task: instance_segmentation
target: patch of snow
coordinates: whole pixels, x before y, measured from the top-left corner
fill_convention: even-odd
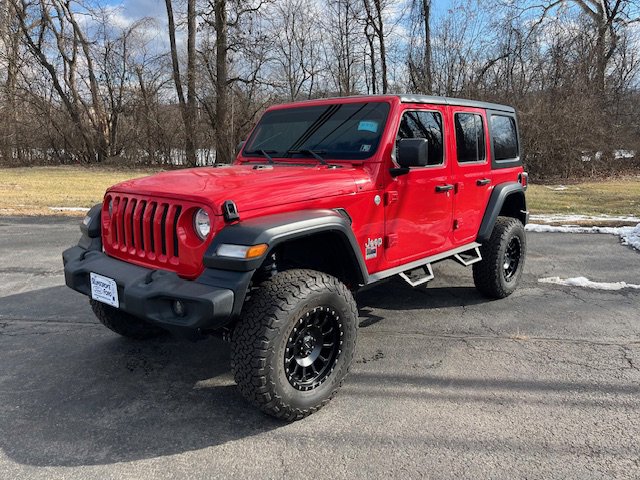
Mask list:
[[[582,233],[605,234],[610,234],[619,236],[623,245],[628,245],[640,251],[640,222],[636,226],[616,227],[606,227],[590,226],[592,227],[573,225],[549,225],[532,223],[526,225],[525,230],[530,232],[545,233]]]
[[[611,215],[593,215],[571,214],[531,214],[530,219],[537,223],[556,223],[569,224],[577,222],[623,222],[636,223],[640,222],[640,217],[631,215],[609,216]]]
[[[564,185],[559,185],[555,186],[545,186],[545,188],[546,188],[553,191],[563,191],[568,189],[569,188]]]
[[[605,227],[591,226],[565,225],[551,225],[530,223],[526,225],[525,229],[530,232],[545,233],[584,233],[607,234],[620,235],[622,229],[632,227]]]
[[[81,207],[48,207],[50,210],[55,211],[64,211],[81,212],[85,212],[89,211],[89,208]]]
[[[636,154],[636,150],[616,149],[611,152],[615,160],[630,159],[635,158]],[[588,152],[582,152],[581,157],[582,162],[591,162],[594,158],[597,160],[601,160],[605,152],[601,151],[597,151],[595,154]]]
[[[617,159],[631,159],[635,158],[636,153],[634,150],[630,150],[618,149],[619,150],[614,150],[614,158]]]
[[[628,245],[640,251],[640,223],[634,227],[622,227],[621,230],[620,236],[624,245]]]
[[[633,284],[629,284],[625,282],[594,282],[585,277],[578,277],[563,279],[559,277],[549,277],[545,278],[542,278],[537,281],[540,283],[555,284],[565,286],[573,286],[593,289],[613,291],[621,290],[626,288],[635,289],[640,289],[640,285]]]

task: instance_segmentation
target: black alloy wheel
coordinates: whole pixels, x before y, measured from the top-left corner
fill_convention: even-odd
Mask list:
[[[342,321],[335,310],[327,306],[318,306],[299,319],[291,332],[285,348],[284,363],[285,371],[290,384],[295,388],[302,391],[307,391],[318,387],[330,376],[334,369],[341,351],[343,331]]]
[[[516,235],[510,240],[505,253],[503,265],[503,272],[505,280],[509,282],[513,279],[516,272],[517,272],[521,256],[521,244],[520,240]]]

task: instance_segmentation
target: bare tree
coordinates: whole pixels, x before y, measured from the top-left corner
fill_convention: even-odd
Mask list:
[[[83,140],[88,161],[95,152],[95,160],[101,161],[108,157],[109,138],[108,124],[100,94],[90,43],[80,26],[69,3],[54,0],[49,3],[44,0],[29,2],[22,0],[18,4],[16,0],[13,4],[16,11],[20,29],[29,52],[48,75],[57,94],[67,111]],[[61,62],[63,71],[57,70]],[[88,95],[84,94],[84,89],[88,90]],[[84,119],[90,121],[88,126]],[[83,71],[79,72],[80,65]]]
[[[549,14],[564,5],[575,5],[586,15],[590,22],[595,42],[593,49],[593,56],[594,68],[592,80],[598,93],[602,95],[605,91],[607,70],[610,62],[618,46],[622,30],[631,23],[640,22],[640,3],[635,0],[552,0],[536,6],[523,8],[523,10],[540,9],[541,13],[536,25],[540,25]]]
[[[176,39],[176,24],[172,0],[165,0],[168,23],[168,32],[170,44],[170,50],[172,61],[172,73],[184,126],[186,162],[192,166],[196,166],[195,118],[196,106],[196,87],[195,83],[196,75],[196,35],[197,31],[196,20],[196,9],[195,0],[187,0],[187,93],[185,97],[180,69]]]
[[[276,66],[275,74],[286,87],[286,99],[293,101],[302,97],[311,98],[317,83],[317,78],[323,68],[321,61],[321,36],[317,30],[317,18],[320,16],[313,1],[309,0],[285,0],[274,5],[274,12],[270,19],[270,26],[275,35],[272,45],[273,49],[273,62]]]
[[[202,55],[208,76],[214,84],[214,110],[205,105],[215,131],[216,162],[230,163],[235,155],[235,132],[233,131],[234,117],[232,98],[232,86],[239,84],[258,84],[259,73],[265,60],[263,48],[264,38],[255,19],[266,4],[266,0],[209,0],[202,17],[204,23],[213,33],[213,48],[207,45],[203,48]],[[237,69],[230,73],[230,65],[235,60],[249,68]]]
[[[16,99],[18,74],[22,62],[20,53],[22,45],[20,40],[20,31],[15,20],[17,14],[12,4],[3,0],[0,4],[0,70],[5,73],[0,75],[0,81],[2,81],[2,89],[0,93],[0,154],[7,161],[13,161],[14,153],[20,154],[17,145],[17,130],[18,112]]]
[[[409,48],[408,61],[408,65],[409,73],[412,89],[419,93],[431,93],[433,84],[432,74],[431,21],[431,0],[412,0],[410,12],[411,28],[412,35]]]
[[[330,73],[337,91],[341,95],[351,95],[357,93],[363,67],[360,52],[364,51],[357,21],[362,17],[362,5],[354,0],[328,0],[325,28],[329,38],[325,53],[330,69]]]
[[[365,13],[365,32],[369,45],[372,69],[374,92],[375,94],[376,72],[375,74],[374,50],[372,42],[373,36],[377,40],[379,51],[379,56],[381,67],[382,94],[388,93],[387,53],[386,48],[386,40],[384,16],[384,10],[386,6],[381,0],[362,0]],[[373,32],[369,35],[369,27]]]

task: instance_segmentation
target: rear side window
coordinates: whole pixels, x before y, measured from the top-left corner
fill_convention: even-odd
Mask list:
[[[457,113],[455,116],[455,128],[456,136],[457,158],[459,163],[481,162],[486,159],[486,147],[483,120],[481,115],[469,113]]]
[[[516,159],[519,155],[517,132],[515,120],[513,117],[500,115],[491,115],[491,130],[493,145],[493,153],[496,161]]]
[[[443,123],[442,116],[439,112],[419,111],[412,111],[403,113],[397,137],[397,140],[405,139],[424,138],[428,140],[428,165],[431,166],[444,164],[443,141]]]

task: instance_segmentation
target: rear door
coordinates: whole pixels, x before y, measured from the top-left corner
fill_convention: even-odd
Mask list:
[[[385,195],[385,244],[386,260],[395,263],[406,263],[441,251],[446,248],[450,242],[453,202],[453,189],[449,190],[441,188],[451,184],[450,171],[450,157],[445,140],[446,128],[446,106],[435,106],[417,105],[407,107],[403,112],[398,125],[396,141],[406,138],[426,138],[429,143],[429,165],[422,167],[413,167],[407,174],[396,177],[388,186]]]
[[[454,144],[455,152],[453,164],[453,180],[455,187],[455,191],[453,207],[453,239],[456,246],[469,243],[475,240],[492,188],[490,150],[486,111],[482,109],[452,106],[451,110],[455,140]]]

